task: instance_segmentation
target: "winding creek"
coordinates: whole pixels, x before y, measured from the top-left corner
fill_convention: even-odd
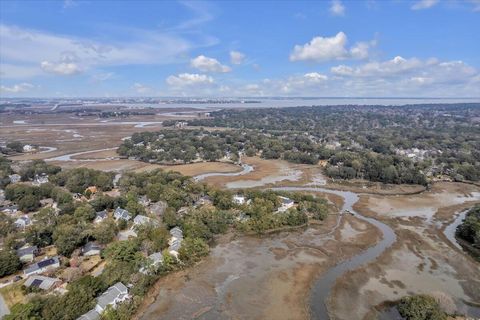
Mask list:
[[[247,174],[253,171],[255,169],[250,165],[246,164],[242,164],[242,170],[243,171],[226,173],[216,172],[201,174],[194,177],[192,178],[196,181],[200,181],[205,179],[209,177],[220,176],[238,176]]]
[[[314,285],[311,294],[310,306],[312,319],[330,319],[327,304],[330,293],[337,279],[349,271],[357,268],[362,265],[373,261],[396,241],[396,236],[393,230],[385,224],[375,219],[363,216],[353,209],[353,205],[359,200],[359,196],[355,193],[347,191],[343,191],[312,187],[278,187],[271,190],[296,192],[294,191],[304,191],[328,193],[340,196],[345,200],[341,211],[350,211],[358,218],[371,224],[378,228],[382,233],[383,238],[376,245],[353,257],[340,263],[327,271]]]

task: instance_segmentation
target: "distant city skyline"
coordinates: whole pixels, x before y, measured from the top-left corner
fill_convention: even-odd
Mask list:
[[[390,97],[426,97],[480,97],[480,0],[363,1],[269,2],[230,2],[80,1],[0,1],[0,97],[163,97]]]

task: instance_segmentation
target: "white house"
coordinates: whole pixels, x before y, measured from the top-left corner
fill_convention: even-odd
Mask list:
[[[56,255],[55,257],[45,259],[37,263],[33,264],[29,266],[24,270],[24,274],[28,276],[41,273],[58,268],[60,266],[60,262],[59,259]]]
[[[278,209],[278,212],[284,212],[288,210],[288,209],[293,207],[294,206],[294,202],[293,200],[283,196],[279,196],[280,202],[281,200],[281,205]]]
[[[29,277],[28,278],[24,283],[25,287],[35,287],[39,288],[43,290],[48,290],[55,287],[59,286],[62,282],[60,279],[56,278],[52,278],[44,276],[38,275],[34,275]]]
[[[105,210],[97,212],[96,211],[96,216],[93,222],[96,224],[100,223],[105,220],[108,216],[107,211]]]
[[[9,180],[10,178],[11,183],[16,183],[20,181],[21,181],[21,176],[17,174],[11,174],[13,175],[9,175]]]
[[[21,228],[25,229],[26,227],[31,225],[32,223],[31,219],[26,215],[23,216],[18,218],[14,223],[17,228]]]
[[[16,254],[21,262],[25,263],[28,262],[33,262],[34,259],[38,252],[38,247],[36,246],[30,246],[28,247],[24,247],[17,250],[16,249]]]
[[[115,308],[118,304],[130,299],[130,295],[128,293],[128,288],[120,282],[108,288],[101,296],[97,298],[97,303],[94,309],[91,310],[78,318],[77,320],[96,320],[100,319],[101,315],[109,305]]]
[[[178,259],[178,252],[181,247],[181,243],[183,242],[183,232],[179,227],[175,227],[170,230],[171,237],[169,240],[169,245],[168,252],[173,256]]]
[[[23,146],[23,152],[31,152],[35,150],[35,148],[31,145],[27,144]]]
[[[44,174],[39,175],[37,174],[34,179],[33,184],[36,185],[40,185],[49,182],[49,180],[48,175]]]
[[[121,219],[127,221],[129,221],[131,218],[131,214],[126,210],[119,207],[117,207],[117,208],[114,212],[114,218],[117,220]]]
[[[233,202],[236,204],[240,205],[244,204],[246,200],[244,196],[240,195],[234,195],[233,198]]]
[[[140,268],[140,272],[147,274],[152,270],[156,270],[162,263],[163,265],[163,256],[162,252],[157,252],[148,256],[146,265]]]
[[[97,243],[91,241],[87,243],[82,247],[82,253],[84,256],[88,256],[99,255],[102,249]]]
[[[134,226],[146,225],[152,222],[152,219],[146,216],[142,215],[138,215],[133,219]]]
[[[131,298],[128,293],[128,289],[123,283],[119,282],[114,285],[108,288],[101,296],[97,298],[97,303],[95,309],[100,315],[109,305],[115,308],[119,304]]]

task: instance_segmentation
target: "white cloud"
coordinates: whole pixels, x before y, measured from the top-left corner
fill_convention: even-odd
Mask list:
[[[137,93],[142,94],[146,93],[151,91],[151,88],[140,83],[134,83],[133,87],[132,87]]]
[[[19,83],[21,84],[16,84],[10,87],[4,86],[0,86],[0,92],[5,93],[21,93],[26,92],[35,87],[33,85],[29,83]]]
[[[345,7],[340,0],[332,0],[330,8],[330,13],[335,16],[344,16],[345,14]]]
[[[201,55],[191,60],[190,63],[191,67],[192,67],[204,72],[214,72],[223,73],[230,72],[231,68],[225,65],[223,65],[217,60],[216,59],[207,57],[203,55]]]
[[[41,73],[40,64],[45,61],[47,70],[66,69],[87,70],[99,67],[125,65],[155,65],[168,64],[183,61],[186,53],[193,48],[212,45],[217,41],[201,35],[187,38],[180,33],[168,32],[153,30],[135,29],[123,27],[118,27],[108,32],[126,34],[130,35],[123,41],[104,39],[100,42],[86,38],[56,34],[36,30],[26,29],[10,25],[0,24],[0,44],[1,42],[0,59],[3,65],[13,65],[19,68],[38,68],[36,75]],[[56,68],[51,65],[63,63],[76,63],[76,68],[72,65],[62,65]],[[10,78],[20,78],[20,76],[10,72],[6,75]],[[75,58],[74,61],[66,61],[65,57]],[[26,77],[30,74],[21,72]]]
[[[327,80],[328,78],[327,76],[316,72],[311,72],[313,73],[308,73],[303,76],[306,79],[310,81],[316,82],[323,81]]]
[[[213,84],[215,80],[211,77],[203,74],[197,74],[183,73],[176,76],[172,75],[166,79],[167,84],[173,87],[199,86],[203,86]]]
[[[439,1],[437,0],[420,0],[413,4],[411,7],[412,10],[419,10],[428,9],[436,5]]]
[[[364,59],[368,57],[370,48],[372,44],[365,42],[360,42],[349,49],[346,47],[347,41],[346,33],[340,32],[332,37],[322,37],[318,36],[313,38],[310,42],[304,45],[295,45],[294,49],[290,56],[290,61],[314,61],[319,62],[335,60],[354,59]]]
[[[277,79],[265,79],[256,83],[250,83],[246,86],[236,86],[233,93],[237,95],[268,96],[351,96],[378,97],[387,96],[410,97],[480,97],[480,71],[473,67],[461,61],[441,61],[435,58],[428,59],[404,58],[397,56],[390,60],[370,62],[356,66],[342,65],[332,67],[329,74],[313,72]]]
[[[232,64],[239,65],[243,63],[246,56],[242,53],[238,51],[230,51],[230,60]]]
[[[43,61],[42,63],[41,61],[41,67],[45,72],[60,75],[72,75],[77,74],[82,72],[81,68],[75,63],[71,62],[62,62],[56,63],[47,61]]]

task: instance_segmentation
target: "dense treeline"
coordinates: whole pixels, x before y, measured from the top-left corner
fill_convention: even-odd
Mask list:
[[[333,106],[278,108],[267,108],[242,110],[228,109],[210,113],[213,118],[189,120],[188,124],[192,126],[224,127],[261,130],[272,133],[307,133],[322,143],[338,143],[338,149],[347,150],[364,149],[389,156],[415,149],[422,151],[422,155],[414,158],[415,162],[424,162],[428,175],[437,176],[443,174],[458,180],[479,181],[480,177],[480,104],[475,103],[438,104],[391,106]],[[341,176],[351,176],[351,168]]]
[[[469,210],[464,221],[457,227],[456,232],[456,236],[464,240],[472,245],[476,249],[480,250],[480,205],[478,205]]]
[[[164,130],[156,132],[149,132],[135,133],[131,139],[125,140],[118,150],[119,154],[123,156],[135,157],[147,162],[170,163],[188,163],[196,160],[217,161],[223,159],[238,161],[238,154],[242,153],[248,156],[258,155],[266,159],[282,159],[295,163],[317,164],[319,160],[328,160],[326,174],[332,178],[347,179],[360,178],[387,183],[425,184],[426,180],[420,163],[415,163],[407,158],[393,154],[383,154],[358,148],[353,148],[344,151],[328,149],[321,141],[311,136],[300,134],[265,133],[253,130],[242,130],[208,131],[200,129],[196,130]]]

